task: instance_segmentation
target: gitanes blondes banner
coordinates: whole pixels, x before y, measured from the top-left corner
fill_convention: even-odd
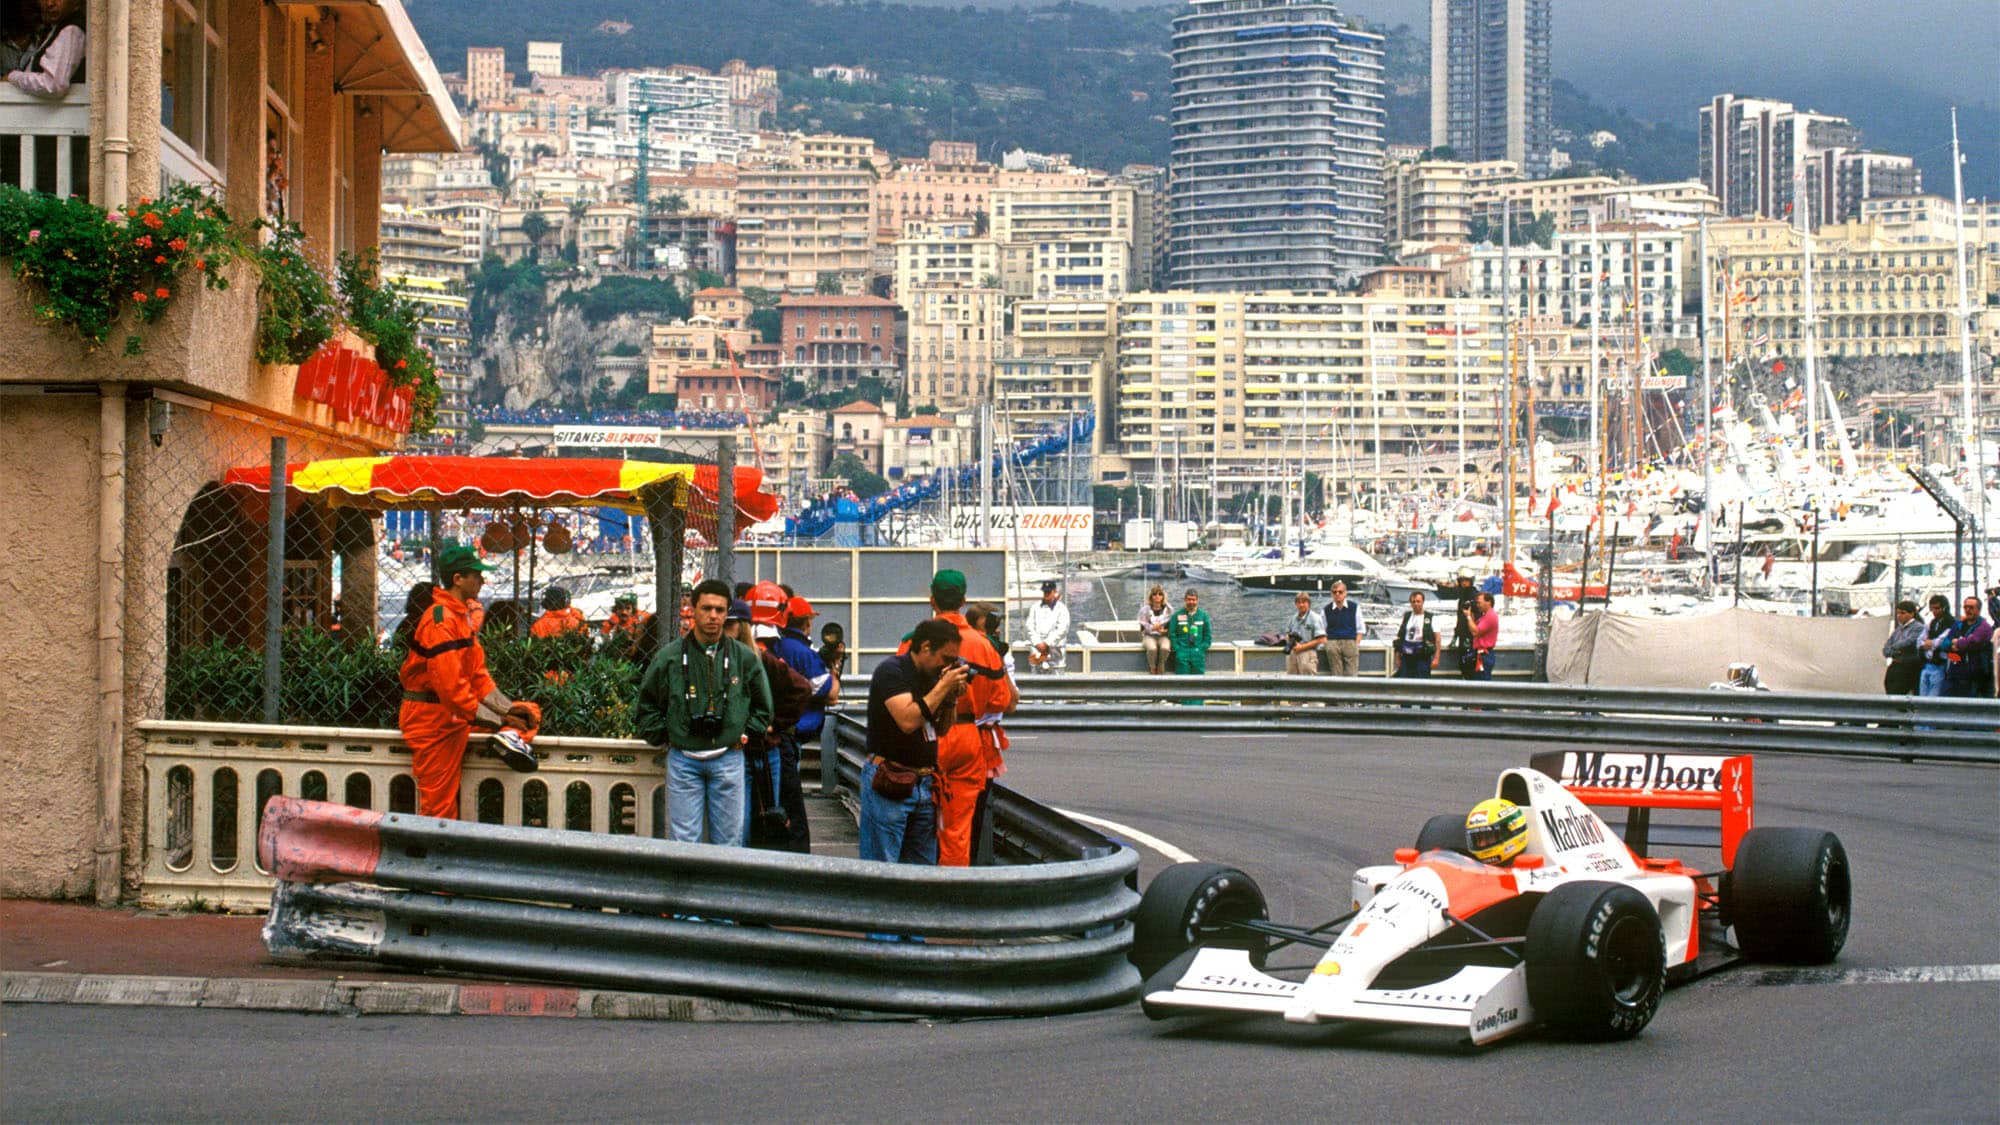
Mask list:
[[[1004,508],[996,505],[992,508],[987,534],[982,537],[976,534],[979,517],[977,506],[958,509],[952,513],[949,536],[956,545],[1055,552],[1067,551],[1084,552],[1092,548],[1092,510],[1087,506],[1047,506]]]

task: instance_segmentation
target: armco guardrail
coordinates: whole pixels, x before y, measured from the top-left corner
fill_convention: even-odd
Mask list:
[[[1137,855],[1093,834],[1085,838],[1093,855],[1045,864],[976,868],[939,868],[448,821],[277,797],[267,804],[258,842],[260,864],[279,878],[264,936],[273,954],[297,958],[362,958],[382,963],[891,1012],[939,1015],[1042,1014],[1119,1004],[1136,994],[1139,980],[1127,961]],[[872,940],[868,935],[922,936],[923,942]]]
[[[1430,680],[1394,680],[1272,676],[1155,677],[1094,675],[1022,677],[1024,703],[1008,721],[1009,728],[1072,731],[1194,729],[1217,731],[1293,731],[1412,737],[1456,737],[1802,753],[1834,756],[2000,763],[2000,701],[1852,695],[1828,693],[1712,691]]]

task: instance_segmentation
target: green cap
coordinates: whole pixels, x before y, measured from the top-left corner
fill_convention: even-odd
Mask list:
[[[955,568],[938,571],[934,576],[930,588],[933,594],[951,591],[963,595],[967,589],[967,582],[963,573]]]
[[[477,552],[473,548],[463,545],[453,544],[442,549],[439,554],[436,569],[439,577],[448,582],[454,574],[470,572],[484,573],[492,569],[480,562]]]

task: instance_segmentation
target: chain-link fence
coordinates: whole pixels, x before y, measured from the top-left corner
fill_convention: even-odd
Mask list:
[[[717,439],[692,437],[617,458],[554,456],[571,452],[524,441],[508,458],[383,458],[297,430],[286,435],[293,477],[285,502],[276,720],[291,725],[393,727],[400,701],[398,625],[430,581],[437,550],[451,543],[475,545],[491,570],[475,614],[490,671],[504,693],[541,702],[548,734],[628,737],[640,674],[655,647],[679,633],[679,605],[659,616],[657,592],[717,571]],[[267,717],[267,567],[272,539],[268,483],[273,429],[261,420],[182,409],[170,415],[158,442],[133,445],[127,665],[137,717],[254,723]],[[647,510],[673,531],[660,543]],[[742,469],[737,486],[754,487],[755,475]],[[680,581],[657,582],[663,569]]]

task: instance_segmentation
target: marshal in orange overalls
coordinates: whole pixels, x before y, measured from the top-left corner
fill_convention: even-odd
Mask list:
[[[545,611],[530,627],[531,636],[545,638],[571,633],[586,633],[588,629],[587,623],[581,611],[571,605],[562,609]]]
[[[461,767],[479,701],[496,690],[464,601],[440,587],[416,629],[399,675],[404,694],[398,725],[412,752],[412,769],[418,792],[419,815],[458,818]]]

